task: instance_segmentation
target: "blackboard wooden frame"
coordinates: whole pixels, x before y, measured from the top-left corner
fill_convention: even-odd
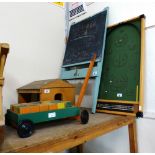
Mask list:
[[[146,16],[142,15],[131,19],[129,19],[123,22],[109,26],[108,29],[115,28],[113,27],[118,26],[122,24],[134,21],[138,19],[140,19],[141,25],[141,30],[140,28],[141,34],[140,43],[141,41],[140,48],[140,77],[139,82],[140,80],[139,89],[139,100],[134,101],[124,100],[120,100],[102,99],[98,98],[98,103],[105,104],[114,105],[120,105],[133,106],[133,110],[134,109],[132,113],[130,112],[117,111],[109,109],[104,109],[104,110],[97,105],[97,112],[102,112],[116,114],[128,115],[132,115],[133,116],[138,115],[142,116],[144,101],[144,61],[145,55],[144,57],[145,47],[145,17]],[[106,76],[105,74],[104,76]]]

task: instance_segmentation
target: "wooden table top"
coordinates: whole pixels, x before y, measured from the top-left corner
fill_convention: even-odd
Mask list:
[[[36,126],[35,132],[31,137],[27,138],[19,138],[16,132],[16,130],[11,127],[6,127],[5,138],[5,142],[1,145],[0,152],[59,152],[73,147],[83,143],[87,141],[114,130],[131,123],[134,121],[134,117],[130,116],[122,116],[107,114],[99,113],[95,113],[97,114],[90,114],[90,116],[89,123],[85,125],[80,124],[80,121],[76,120],[64,120],[52,122],[45,123],[37,125]]]

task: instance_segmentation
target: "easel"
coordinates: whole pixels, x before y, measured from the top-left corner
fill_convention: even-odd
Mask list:
[[[76,67],[73,69],[69,70],[69,68],[67,67],[62,67],[61,74],[61,79],[67,80],[78,79],[83,79],[87,76],[86,75],[88,68],[83,68],[83,65],[80,65],[78,69]],[[90,77],[95,79],[95,83],[93,93],[93,100],[92,113],[95,113],[96,111],[96,107],[98,95],[99,86],[100,82],[101,73],[102,65],[102,61],[99,62],[98,63],[97,61],[96,66],[94,66],[90,75]]]
[[[90,75],[90,78],[94,78],[95,82],[93,92],[93,98],[92,113],[95,113],[96,111],[96,107],[98,96],[99,87],[100,83],[101,74],[103,61],[104,51],[104,46],[106,33],[107,21],[108,12],[108,8],[105,8],[103,11],[107,12],[107,15],[105,21],[105,27],[104,34],[102,42],[103,43],[102,48],[102,52],[101,50],[100,56],[97,56],[96,59],[94,66]],[[84,79],[86,76],[86,75],[90,61],[85,61],[81,62],[71,63],[66,65],[62,65],[60,78],[66,80],[80,79]],[[82,35],[81,38],[83,37]]]
[[[4,136],[4,127],[3,129],[4,124],[4,120],[2,104],[2,90],[4,82],[4,80],[3,73],[6,60],[8,52],[9,52],[9,45],[7,43],[4,43],[0,44],[0,145],[3,140]]]

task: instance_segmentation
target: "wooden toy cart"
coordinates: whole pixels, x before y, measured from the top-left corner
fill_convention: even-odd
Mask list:
[[[73,117],[77,119],[81,118],[81,122],[82,124],[86,124],[88,122],[89,118],[89,114],[87,111],[87,110],[80,111],[80,107],[83,97],[85,93],[88,82],[89,79],[95,62],[96,56],[96,54],[94,54],[93,58],[90,62],[90,64],[82,87],[80,93],[79,97],[76,104],[75,105],[73,104],[72,103],[67,106],[51,110],[36,112],[29,113],[23,114],[17,113],[10,109],[8,110],[7,111],[6,116],[5,114],[6,125],[11,125],[17,128],[17,132],[18,134],[21,138],[25,138],[31,136],[34,130],[34,124],[45,122],[62,119],[66,118]],[[21,105],[23,104],[18,104]]]

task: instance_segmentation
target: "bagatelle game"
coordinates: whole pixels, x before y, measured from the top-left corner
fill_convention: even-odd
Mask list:
[[[143,102],[143,77],[144,69],[143,71],[144,61],[144,27],[145,15],[140,16],[135,18],[115,25],[108,28],[107,33],[104,61],[103,65],[101,81],[99,91],[97,109],[98,112],[103,112],[119,114],[136,115],[140,118],[142,116]]]

